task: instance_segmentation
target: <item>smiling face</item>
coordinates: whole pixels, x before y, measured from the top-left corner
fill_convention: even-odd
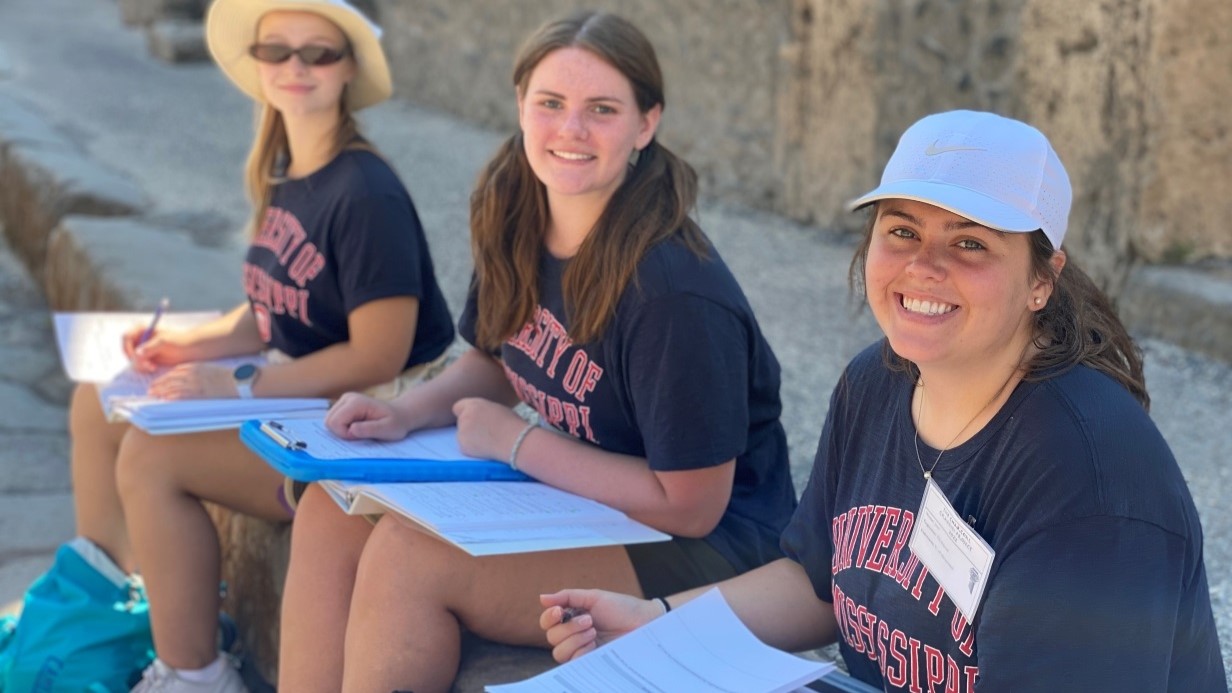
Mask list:
[[[322,66],[307,66],[299,56],[294,55],[282,63],[272,64],[258,61],[257,65],[263,91],[267,101],[286,117],[309,116],[324,113],[337,113],[344,87],[356,74],[354,59],[349,56],[336,63]],[[263,44],[280,44],[296,49],[308,46],[320,46],[342,51],[347,44],[344,34],[335,24],[315,14],[306,12],[272,12],[263,16],[259,24],[256,42]]]
[[[1028,234],[995,231],[940,208],[922,202],[894,199],[880,202],[869,243],[865,267],[866,292],[872,312],[896,353],[924,370],[930,367],[966,368],[1018,362],[1031,344],[1033,313],[1047,303],[1052,286],[1032,276]],[[1058,252],[1053,263],[1064,263],[1064,256]]]
[[[552,51],[538,63],[518,95],[519,121],[523,134],[525,152],[532,170],[547,189],[550,203],[555,210],[562,204],[594,205],[601,210],[626,177],[631,153],[648,145],[653,138],[662,108],[657,105],[644,114],[638,109],[631,83],[621,72],[595,54],[581,48],[569,47]]]

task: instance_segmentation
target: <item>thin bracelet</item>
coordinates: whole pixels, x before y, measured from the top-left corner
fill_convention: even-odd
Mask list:
[[[654,597],[653,599],[661,605],[664,611],[664,616],[671,611],[671,605],[665,598],[661,597]]]
[[[509,458],[509,465],[514,471],[518,470],[516,461],[519,450],[525,439],[531,430],[535,428],[537,424],[532,422],[527,424],[521,431],[516,438],[513,444]]]

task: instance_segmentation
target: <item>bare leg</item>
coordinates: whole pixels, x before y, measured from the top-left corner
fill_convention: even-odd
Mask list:
[[[619,547],[476,558],[386,515],[374,529],[361,558],[346,636],[344,691],[381,693],[409,689],[419,693],[447,692],[455,677],[459,659],[460,629],[464,626],[484,638],[508,644],[544,647],[548,646],[537,621],[541,610],[537,595],[570,586],[599,588],[640,595],[640,587],[626,552]]]
[[[128,522],[133,551],[144,578],[149,599],[155,647],[160,659],[173,668],[190,669],[204,667],[217,658],[216,635],[219,603],[220,553],[215,527],[200,500],[209,500],[253,516],[279,520],[290,519],[276,496],[283,478],[248,450],[233,431],[155,437],[135,429],[126,436],[120,450],[117,473],[119,489]]]
[[[279,689],[296,693],[336,693],[342,686],[344,638],[356,573],[364,545],[374,527],[366,517],[346,515],[326,493],[314,484],[309,486],[297,509],[292,532],[291,561],[284,589],[281,622],[279,662]]]
[[[71,470],[77,534],[89,539],[105,551],[119,567],[131,572],[134,568],[124,513],[116,485],[116,460],[122,439],[130,428],[127,424],[107,422],[95,386],[91,384],[80,384],[74,391],[71,402],[69,416],[71,439]]]

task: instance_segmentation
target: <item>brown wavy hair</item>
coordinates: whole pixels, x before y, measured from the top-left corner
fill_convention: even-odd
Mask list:
[[[707,256],[708,241],[690,215],[697,203],[697,174],[686,162],[652,139],[636,160],[564,272],[563,289],[570,336],[577,343],[592,342],[602,335],[640,261],[652,246],[669,238],[678,238],[698,256]],[[469,203],[477,298],[477,343],[485,349],[495,349],[530,320],[538,300],[538,277],[549,214],[546,189],[530,168],[519,131],[504,142],[480,174]],[[617,69],[631,84],[638,108],[643,114],[665,103],[662,74],[652,45],[639,29],[626,20],[610,13],[583,11],[543,25],[521,47],[511,77],[520,94],[524,92],[534,69],[545,56],[561,48],[576,47],[589,51]]]
[[[1071,259],[1058,275],[1050,261],[1055,249],[1041,229],[1029,234],[1032,279],[1050,282],[1053,287],[1048,303],[1034,314],[1034,342],[1038,351],[1025,366],[1024,381],[1037,382],[1060,374],[1081,363],[1104,373],[1122,385],[1148,411],[1150,400],[1145,384],[1142,353],[1120,320],[1110,300]],[[877,216],[877,203],[872,203],[870,217],[849,268],[848,283],[853,294],[863,296],[865,292],[865,265]],[[886,362],[895,370],[918,374],[915,366],[892,351],[887,341],[885,351]]]

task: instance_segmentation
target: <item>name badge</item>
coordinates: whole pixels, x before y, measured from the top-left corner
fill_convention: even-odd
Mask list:
[[[908,546],[934,577],[969,622],[973,622],[985,589],[995,552],[982,537],[967,525],[932,479],[927,479],[924,494]]]

